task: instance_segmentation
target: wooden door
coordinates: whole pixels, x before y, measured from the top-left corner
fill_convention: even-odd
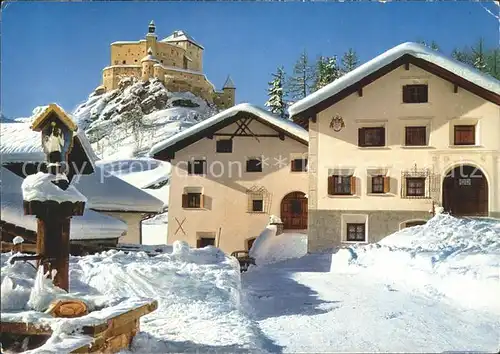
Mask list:
[[[304,193],[300,192],[292,192],[284,197],[281,204],[281,218],[284,225],[284,230],[289,229],[302,230],[307,228],[307,218],[308,208],[307,199]]]
[[[486,178],[482,171],[472,166],[464,166],[457,167],[448,173],[445,178],[443,184],[443,206],[445,211],[456,216],[488,216],[488,186]]]

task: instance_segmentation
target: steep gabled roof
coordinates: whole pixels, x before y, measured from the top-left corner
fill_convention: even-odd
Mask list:
[[[174,152],[192,144],[206,136],[219,130],[233,123],[244,115],[251,115],[260,122],[267,125],[280,132],[306,145],[308,144],[309,137],[307,131],[298,125],[290,121],[274,115],[269,112],[248,103],[243,103],[232,107],[217,114],[154,145],[149,152],[149,156],[154,158],[159,153],[165,150]]]
[[[228,76],[225,83],[224,82],[223,88],[235,89],[236,87],[231,77],[232,76]]]
[[[21,187],[23,179],[10,171],[4,167],[0,167],[0,188],[1,192],[0,205],[0,220],[34,232],[37,230],[37,221],[34,216],[24,215],[23,202],[23,197]],[[74,240],[93,239],[117,238],[127,231],[127,224],[117,219],[92,210],[86,209],[83,216],[79,216],[72,218],[70,232],[70,239]]]
[[[176,30],[169,36],[162,40],[160,41],[163,42],[173,42],[184,41],[188,41],[197,46],[201,49],[205,49],[202,45],[195,41],[195,39],[182,30]]]
[[[42,147],[40,133],[31,129],[32,122],[39,118],[43,114],[48,110],[42,106],[34,116],[27,118],[21,118],[17,120],[6,121],[0,122],[0,134],[1,138],[0,151],[0,155],[3,163],[8,162],[38,162],[45,161],[46,157]],[[99,159],[94,152],[87,137],[82,129],[78,129],[74,134],[75,138],[81,145],[90,163],[94,166],[94,162]]]
[[[483,73],[473,67],[455,60],[423,45],[410,42],[399,45],[381,54],[319,90],[290,106],[289,111],[290,116],[299,116],[303,118],[309,118],[355,92],[360,88],[367,85],[400,66],[404,64],[410,63],[453,83],[487,100],[500,105],[500,81],[489,75]]]

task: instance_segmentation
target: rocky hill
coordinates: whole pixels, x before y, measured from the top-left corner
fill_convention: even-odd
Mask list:
[[[92,93],[85,102],[79,105],[72,114],[80,128],[85,130],[97,155],[104,159],[119,159],[135,157],[140,157],[146,155],[152,145],[184,129],[217,113],[217,108],[209,104],[204,100],[189,92],[169,92],[159,80],[155,79],[143,82],[132,78],[126,78],[121,81],[118,89],[105,93],[97,91]]]

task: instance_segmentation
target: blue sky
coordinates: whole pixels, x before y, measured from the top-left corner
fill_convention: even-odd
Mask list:
[[[431,2],[347,3],[257,2],[106,2],[13,2],[2,10],[1,86],[2,110],[7,117],[29,116],[35,106],[56,102],[69,112],[85,99],[101,81],[101,70],[109,64],[109,43],[120,40],[137,40],[143,38],[150,20],[154,18],[159,38],[165,37],[178,28],[185,30],[205,47],[204,66],[207,76],[219,90],[230,73],[237,87],[237,102],[250,102],[262,106],[266,100],[267,83],[278,65],[284,65],[289,72],[300,53],[305,49],[312,58],[318,55],[340,55],[350,47],[356,50],[362,63],[403,41],[436,40],[446,54],[454,48],[474,44],[482,36],[488,47],[499,46],[498,21],[484,10],[479,3],[464,1]],[[495,11],[495,6],[490,3],[489,8]]]

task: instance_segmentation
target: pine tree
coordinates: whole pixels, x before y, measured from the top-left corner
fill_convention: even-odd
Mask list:
[[[433,39],[430,44],[423,40],[418,40],[417,42],[431,49],[438,51],[440,51],[440,48],[438,44]]]
[[[488,70],[486,60],[486,56],[484,48],[484,44],[483,39],[480,39],[476,47],[472,49],[472,64],[479,70],[484,72],[488,72]]]
[[[314,87],[314,90],[317,90],[325,86],[341,76],[340,73],[340,69],[338,68],[336,56],[330,57],[326,57],[320,56],[317,62],[316,71],[316,79]]]
[[[308,57],[306,52],[304,51],[300,56],[295,65],[293,71],[293,75],[289,79],[287,85],[287,95],[294,101],[299,100],[305,97],[310,93],[315,81],[315,72],[312,66],[310,65]]]
[[[358,60],[356,52],[351,48],[343,55],[342,60],[342,71],[344,74],[349,72],[356,68],[358,65]]]
[[[452,52],[452,57],[456,60],[467,64],[472,65],[472,61],[470,52],[466,49],[462,50],[454,49]]]
[[[284,98],[284,92],[283,88],[285,83],[285,73],[283,67],[278,67],[277,72],[272,74],[273,80],[269,83],[268,94],[269,98],[265,105],[273,113],[278,115],[283,118],[287,118],[286,109],[286,104]]]
[[[487,66],[489,74],[496,78],[496,79],[500,80],[500,50],[498,49],[493,49],[489,54],[487,58]]]

